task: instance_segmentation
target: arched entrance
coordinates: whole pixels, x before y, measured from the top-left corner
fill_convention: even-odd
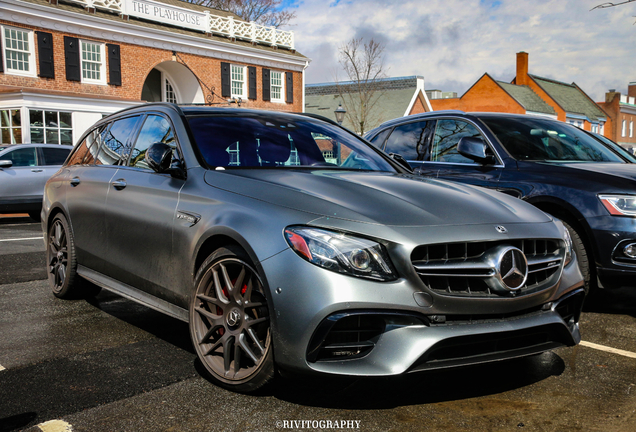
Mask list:
[[[150,102],[168,102],[188,104],[191,103],[205,103],[203,92],[196,78],[192,72],[182,64],[172,61],[167,61],[159,64],[152,69],[144,82],[141,95],[142,100]]]

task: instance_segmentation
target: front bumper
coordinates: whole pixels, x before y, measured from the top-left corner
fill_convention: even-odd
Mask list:
[[[631,259],[623,253],[624,247],[630,243],[636,243],[636,218],[612,216],[608,215],[588,219],[596,246],[595,255],[597,270],[602,286],[606,288],[618,288],[622,286],[636,286],[636,259]]]
[[[379,283],[329,272],[303,260],[289,249],[261,263],[271,293],[273,306],[272,329],[275,360],[280,367],[294,371],[359,376],[387,376],[428,369],[474,364],[539,353],[560,346],[572,346],[580,341],[578,322],[584,295],[581,275],[575,260],[564,267],[560,282],[555,287],[519,298],[450,298],[427,292],[434,300],[432,305],[423,306],[417,301],[423,285],[403,278],[393,282]],[[344,334],[353,335],[356,340],[339,338]],[[361,328],[350,327],[357,319]],[[338,326],[342,319],[349,319],[346,325]],[[340,333],[333,337],[332,330]]]

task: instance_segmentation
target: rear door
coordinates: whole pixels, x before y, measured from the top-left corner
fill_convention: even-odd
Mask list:
[[[5,204],[16,204],[24,205],[25,210],[37,207],[42,201],[44,186],[48,177],[44,168],[38,165],[38,153],[36,147],[31,145],[24,145],[24,147],[20,146],[7,151],[0,157],[0,160],[9,160],[13,162],[11,168],[0,168],[0,201]]]

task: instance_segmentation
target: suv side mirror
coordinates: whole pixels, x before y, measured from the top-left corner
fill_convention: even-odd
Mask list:
[[[0,169],[5,168],[10,168],[13,164],[14,163],[10,160],[0,160]]]
[[[486,165],[495,163],[495,159],[493,155],[487,155],[486,151],[488,148],[487,144],[480,138],[464,136],[460,140],[457,147],[458,152],[462,155],[476,162]]]
[[[413,172],[413,169],[408,162],[402,155],[395,153],[389,153],[389,156],[399,164],[406,169],[411,173]]]

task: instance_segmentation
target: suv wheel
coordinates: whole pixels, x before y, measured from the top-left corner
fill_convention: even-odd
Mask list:
[[[240,392],[252,392],[264,386],[273,379],[275,373],[270,328],[270,320],[266,297],[260,278],[244,251],[234,246],[229,246],[217,250],[207,258],[197,273],[195,280],[195,292],[190,304],[190,334],[198,356],[215,383],[223,387]]]
[[[573,245],[574,251],[576,255],[579,267],[584,279],[584,287],[586,295],[589,293],[596,279],[595,272],[591,267],[590,259],[590,255],[583,239],[579,232],[566,222],[563,221],[564,226],[569,232]]]

